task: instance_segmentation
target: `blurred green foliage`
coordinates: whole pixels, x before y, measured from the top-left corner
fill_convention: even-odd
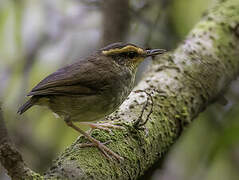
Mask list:
[[[171,5],[170,8],[170,13],[172,20],[173,27],[175,28],[175,32],[182,38],[186,36],[188,32],[192,29],[196,22],[198,22],[202,16],[206,9],[212,7],[213,3],[213,1],[211,0],[174,0]]]

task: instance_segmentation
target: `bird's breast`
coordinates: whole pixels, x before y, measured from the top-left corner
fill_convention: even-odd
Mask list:
[[[116,82],[112,85],[112,88],[110,92],[107,93],[111,96],[111,102],[109,102],[113,108],[114,109],[115,109],[121,105],[128,96],[132,90],[134,86],[135,74],[129,74],[129,73],[123,76]]]

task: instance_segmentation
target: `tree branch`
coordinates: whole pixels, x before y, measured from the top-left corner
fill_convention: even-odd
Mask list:
[[[40,175],[37,174],[28,168],[25,164],[20,153],[17,150],[12,143],[8,135],[8,134],[3,117],[2,111],[0,106],[0,161],[3,166],[8,172],[9,176],[14,180],[14,179],[17,180],[29,179],[38,178],[39,180]]]
[[[132,124],[140,115],[141,110],[146,102],[147,96],[143,93],[132,93],[119,109],[107,119],[117,121],[124,126],[126,130],[115,130],[113,135],[97,130],[93,131],[92,135],[103,142],[111,140],[112,142],[108,146],[114,151],[121,155],[125,160],[120,163],[109,161],[95,148],[79,148],[79,143],[84,142],[84,138],[82,136],[59,156],[44,177],[78,179],[136,179],[140,176],[159,158],[163,158],[164,154],[176,140],[187,125],[202,111],[211,103],[221,96],[226,89],[230,81],[234,79],[238,73],[239,69],[239,63],[238,59],[239,51],[238,27],[239,11],[239,2],[235,1],[227,1],[211,10],[196,26],[188,36],[186,40],[172,53],[165,54],[164,56],[156,60],[144,79],[135,89],[147,91],[153,98],[153,111],[144,131],[137,130],[133,128]],[[144,112],[143,118],[144,120],[151,109],[149,105]]]

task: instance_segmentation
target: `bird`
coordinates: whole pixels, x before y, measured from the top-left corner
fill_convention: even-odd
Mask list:
[[[41,81],[26,95],[31,97],[18,109],[17,113],[22,114],[34,105],[45,106],[64,120],[67,125],[77,131],[84,136],[90,141],[92,146],[97,147],[102,151],[104,155],[110,158],[113,157],[121,161],[123,158],[111,150],[103,143],[94,138],[79,127],[74,123],[86,124],[93,128],[100,128],[104,129],[104,125],[99,125],[89,122],[96,122],[103,119],[117,109],[124,101],[128,97],[134,86],[136,72],[139,65],[144,59],[164,53],[165,49],[145,49],[131,43],[126,43],[118,42],[106,46],[93,52],[92,54],[85,58],[81,59],[74,63],[66,66],[49,75]]]

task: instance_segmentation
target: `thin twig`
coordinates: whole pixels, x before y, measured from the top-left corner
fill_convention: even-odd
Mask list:
[[[137,129],[141,129],[141,127],[145,125],[148,121],[149,118],[153,111],[153,99],[150,93],[149,93],[144,90],[138,90],[134,92],[137,93],[142,92],[146,93],[147,97],[146,103],[144,105],[141,111],[141,113],[139,117],[136,121],[133,126]],[[147,115],[146,120],[141,123],[140,123],[142,120],[143,115],[145,110],[149,104],[149,97],[151,101],[152,102],[150,111],[149,112]]]

